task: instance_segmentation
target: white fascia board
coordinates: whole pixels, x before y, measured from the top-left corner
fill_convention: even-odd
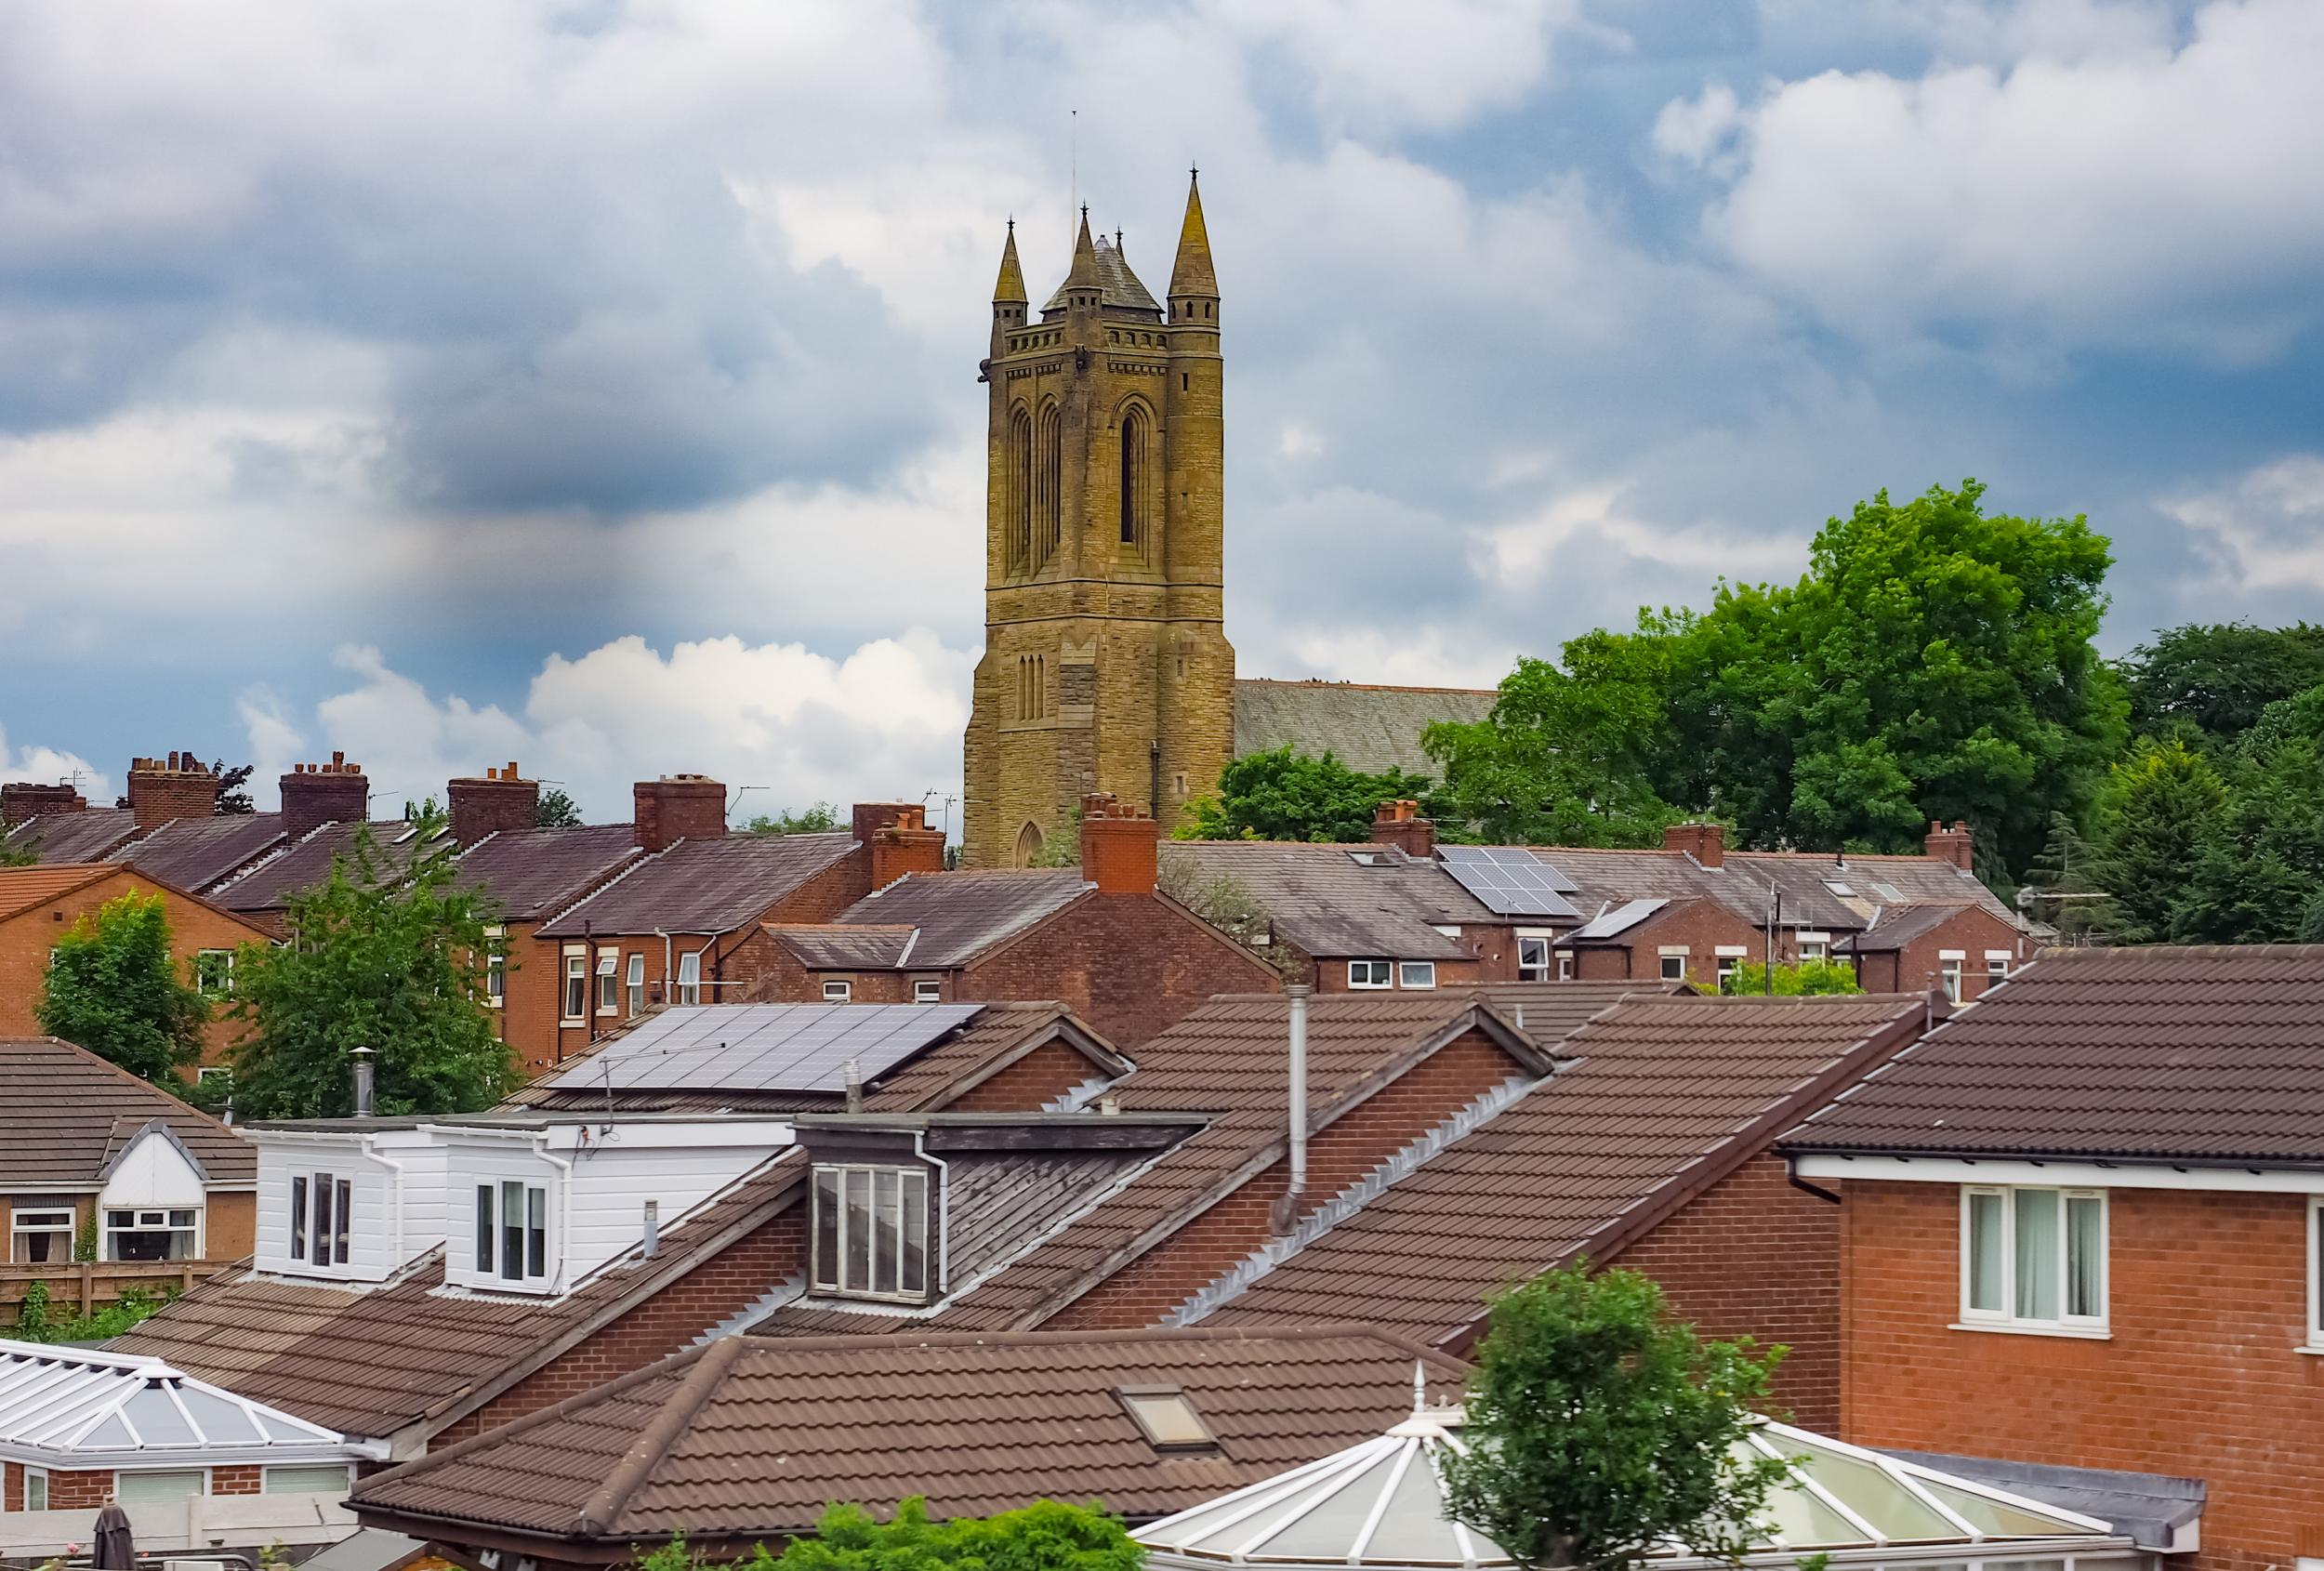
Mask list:
[[[729,1120],[695,1123],[624,1122],[617,1116],[609,1122],[614,1138],[610,1141],[600,1131],[607,1126],[595,1123],[559,1124],[532,1133],[544,1135],[548,1149],[563,1152],[588,1148],[602,1155],[605,1151],[626,1149],[777,1148],[793,1143],[793,1125],[786,1120]]]
[[[1998,1158],[1915,1157],[1802,1154],[1792,1158],[1799,1175],[1808,1179],[1927,1182],[1948,1184],[2008,1184],[2086,1188],[2324,1195],[2324,1171],[2283,1168],[2210,1167]]]

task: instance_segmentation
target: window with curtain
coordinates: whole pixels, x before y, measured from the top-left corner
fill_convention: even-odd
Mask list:
[[[701,1001],[701,959],[699,951],[685,953],[679,957],[675,1002],[683,1005],[698,1005]]]
[[[1961,1304],[1964,1321],[2044,1329],[2092,1329],[2104,1327],[2106,1313],[2106,1214],[2105,1192],[2030,1186],[1967,1186],[1962,1193]]]
[[[475,1184],[475,1270],[477,1274],[512,1284],[538,1286],[549,1275],[547,1247],[547,1188],[512,1180]]]

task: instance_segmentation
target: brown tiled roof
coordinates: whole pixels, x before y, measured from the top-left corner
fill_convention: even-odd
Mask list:
[[[1237,758],[1288,746],[1301,754],[1317,757],[1328,752],[1353,770],[1374,773],[1394,769],[1435,778],[1442,769],[1419,746],[1426,726],[1439,722],[1474,723],[1486,719],[1499,696],[1495,690],[1383,686],[1336,682],[1238,679],[1234,690],[1234,746]]]
[[[216,1120],[98,1056],[54,1037],[0,1038],[0,1191],[97,1186],[112,1159],[152,1121],[161,1119],[202,1165],[214,1187],[247,1187],[256,1182],[255,1153],[247,1141]]]
[[[115,865],[62,864],[0,868],[0,919],[7,919],[59,901],[89,885],[109,877],[118,870]]]
[[[635,1248],[602,1268],[570,1295],[550,1300],[442,1293],[442,1252],[435,1249],[388,1287],[363,1291],[265,1277],[245,1269],[226,1273],[181,1296],[110,1345],[120,1351],[151,1353],[244,1395],[346,1433],[385,1439],[415,1425],[431,1430],[458,1418],[775,1213],[794,1199],[804,1167],[795,1147],[762,1166],[663,1236],[659,1253],[646,1260]]]
[[[1459,1363],[1366,1327],[794,1339],[729,1338],[364,1482],[352,1498],[366,1522],[459,1541],[461,1523],[601,1542],[616,1550],[683,1530],[694,1543],[755,1538],[811,1528],[829,1500],[856,1501],[884,1513],[905,1496],[923,1495],[936,1518],[995,1513],[1044,1498],[1093,1500],[1138,1521],[1182,1509],[1376,1435],[1411,1411],[1415,1362],[1426,1367],[1433,1400],[1456,1400],[1465,1370]],[[1219,1442],[1216,1452],[1156,1452],[1127,1414],[1117,1392],[1144,1384],[1179,1387]]]
[[[741,835],[677,842],[659,853],[640,860],[601,890],[541,927],[539,936],[550,938],[650,933],[724,934],[751,923],[776,903],[856,849],[851,832],[790,835]]]
[[[137,831],[133,811],[128,809],[91,808],[78,812],[40,815],[15,826],[7,835],[6,843],[14,851],[35,850],[42,863],[84,863],[101,860],[134,837]]]
[[[981,870],[907,875],[852,905],[834,918],[835,925],[915,930],[906,952],[899,948],[900,959],[885,963],[913,970],[956,968],[1059,910],[1091,889],[1076,868]]]
[[[2051,951],[1948,1020],[1886,1067],[1792,1129],[1786,1145],[1803,1150],[2324,1165],[2324,945],[2225,948],[2162,947]]]
[[[1769,1142],[1802,1107],[1868,1068],[1908,1038],[1927,1003],[1917,995],[1794,998],[1640,998],[1621,1005],[1576,1030],[1559,1050],[1579,1058],[1496,1117],[1455,1142],[1208,1317],[1205,1324],[1227,1326],[1338,1319],[1353,1314],[1427,1342],[1459,1341],[1482,1316],[1486,1295],[1584,1252],[1604,1257],[1665,1211]]]
[[[1169,887],[1179,891],[1228,878],[1267,913],[1275,934],[1312,957],[1322,958],[1369,957],[1458,960],[1474,957],[1464,944],[1435,931],[1438,925],[1500,923],[1436,863],[1411,859],[1396,849],[1374,845],[1241,841],[1171,841],[1161,848]]]
[[[250,814],[173,820],[129,846],[120,856],[147,875],[198,892],[208,890],[255,864],[281,845],[284,838],[280,813]]]
[[[1975,906],[1966,904],[1902,905],[1885,910],[1870,929],[1849,934],[1836,942],[1833,948],[1839,953],[1873,953],[1893,951],[1924,935]]]
[[[586,891],[639,854],[633,825],[621,824],[501,831],[486,837],[462,853],[458,863],[458,886],[488,892],[509,921],[536,920]]]
[[[284,910],[290,897],[326,882],[335,858],[351,853],[360,825],[349,822],[325,823],[231,881],[211,891],[211,899],[231,910],[252,915],[268,915]],[[411,837],[412,825],[403,820],[371,823],[377,861],[384,869],[404,866],[425,848]],[[427,846],[445,843],[442,836]]]
[[[1564,1056],[1562,1042],[1586,1022],[1626,999],[1693,993],[1686,983],[1650,978],[1610,981],[1565,981],[1484,984],[1467,990],[1486,1002],[1548,1050]]]

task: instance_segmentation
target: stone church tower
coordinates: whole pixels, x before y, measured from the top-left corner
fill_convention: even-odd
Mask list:
[[[1235,656],[1222,630],[1222,366],[1219,345],[1219,296],[1197,190],[1191,187],[1166,306],[1158,305],[1127,263],[1120,244],[1091,238],[1085,208],[1068,277],[1033,321],[1011,231],[1000,265],[984,378],[989,384],[986,634],[965,743],[964,859],[969,866],[1023,865],[1065,831],[1083,795],[1103,791],[1173,825],[1189,798],[1211,791],[1234,751]]]

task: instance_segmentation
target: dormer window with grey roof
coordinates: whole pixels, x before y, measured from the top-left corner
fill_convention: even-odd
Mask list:
[[[831,1163],[814,1167],[812,1195],[813,1221],[812,1283],[816,1293],[918,1304],[929,1299],[930,1194],[927,1169],[918,1167]]]

